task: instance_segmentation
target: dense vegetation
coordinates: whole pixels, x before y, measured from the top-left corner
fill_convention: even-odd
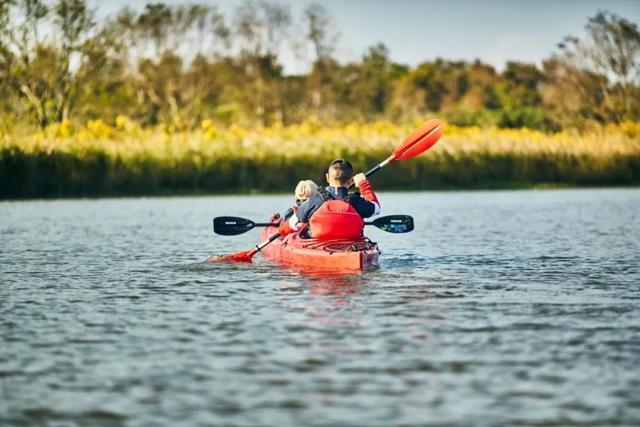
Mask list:
[[[72,130],[66,125],[24,138],[5,138],[0,146],[0,197],[68,196],[73,195],[121,195],[244,191],[291,191],[299,179],[312,179],[322,183],[325,164],[337,157],[348,157],[358,169],[363,170],[386,158],[393,148],[411,129],[411,125],[399,126],[386,122],[326,126],[307,122],[290,126],[217,128],[209,121],[204,121],[198,130],[168,134],[166,129],[143,129],[121,117],[115,129],[102,122],[91,122],[89,128]],[[516,187],[542,185],[640,185],[640,125],[627,124],[621,126],[611,125],[586,132],[565,131],[551,134],[525,129],[506,130],[448,126],[444,139],[425,156],[396,164],[382,171],[374,180],[378,189],[406,189]]]
[[[379,181],[393,189],[418,181],[417,188],[479,187],[544,184],[638,184],[640,172],[637,124],[640,120],[640,32],[636,24],[604,10],[587,21],[585,38],[567,37],[541,66],[510,61],[501,72],[486,63],[439,59],[411,67],[393,62],[385,45],[375,44],[355,63],[339,63],[333,55],[339,34],[328,11],[317,5],[308,6],[301,16],[292,16],[288,5],[269,1],[244,1],[227,17],[211,4],[169,6],[158,2],[138,10],[126,9],[99,21],[83,0],[0,0],[0,197],[15,197],[249,190],[288,190],[294,180],[321,172],[317,166],[338,155],[349,155],[363,168],[385,157],[390,148],[419,120],[437,115],[450,123],[444,145],[420,161],[403,164]],[[308,64],[307,74],[285,75],[280,58],[286,50]]]
[[[309,6],[301,16],[292,16],[287,4],[264,1],[241,2],[230,16],[224,16],[211,4],[168,6],[161,3],[148,4],[141,10],[126,9],[99,22],[83,0],[1,0],[0,5],[0,130],[8,134],[28,120],[42,127],[68,119],[82,123],[99,118],[113,125],[118,114],[130,117],[144,126],[162,123],[181,129],[197,127],[202,120],[211,119],[218,123],[264,124],[301,122],[312,115],[326,121],[372,119],[409,120],[435,113],[458,125],[494,125],[507,128],[525,127],[547,130],[584,126],[587,121],[606,123],[640,120],[640,33],[635,23],[603,11],[588,21],[584,40],[568,36],[542,66],[510,61],[502,72],[483,62],[448,61],[443,59],[426,62],[413,68],[390,61],[387,48],[380,44],[371,47],[357,63],[339,64],[333,57],[338,31],[328,12],[319,5]],[[310,69],[306,75],[284,75],[280,58],[284,51],[296,53],[300,61],[306,60]]]

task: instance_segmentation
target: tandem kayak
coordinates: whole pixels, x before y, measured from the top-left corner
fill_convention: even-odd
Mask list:
[[[271,261],[282,265],[313,269],[341,271],[355,271],[371,269],[378,267],[378,261],[380,253],[377,244],[364,237],[352,239],[321,240],[301,237],[298,232],[279,237],[269,245],[262,249],[263,256]],[[271,235],[278,232],[278,227],[268,227],[262,230],[261,239],[266,240]]]

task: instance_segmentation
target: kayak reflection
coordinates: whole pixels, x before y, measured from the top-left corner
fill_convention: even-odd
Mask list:
[[[366,272],[342,272],[324,268],[312,267],[303,267],[286,265],[278,267],[295,276],[297,283],[308,289],[308,293],[314,295],[352,295],[360,293],[363,286],[369,282],[369,276],[375,272],[370,271]]]

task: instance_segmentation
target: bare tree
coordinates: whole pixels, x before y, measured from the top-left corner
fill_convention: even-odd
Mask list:
[[[640,94],[638,90],[640,83],[640,32],[636,24],[622,17],[602,10],[589,20],[586,26],[587,37],[583,39],[571,36],[567,37],[559,46],[562,52],[561,58],[566,69],[564,73],[568,79],[574,81],[580,91],[597,93],[596,98],[602,99],[599,106],[604,116],[603,120],[612,120],[617,122],[629,118],[640,118]]]
[[[235,33],[240,43],[240,62],[243,66],[248,81],[248,85],[251,89],[246,95],[247,102],[265,124],[269,123],[273,114],[277,115],[279,120],[284,121],[284,103],[281,87],[282,68],[278,62],[278,56],[291,27],[291,19],[289,8],[276,2],[261,0],[247,0],[235,10]]]
[[[304,10],[304,22],[306,29],[306,38],[314,53],[315,59],[312,66],[312,70],[309,81],[311,106],[317,110],[322,110],[327,108],[327,101],[329,89],[332,79],[332,70],[335,64],[332,57],[338,37],[338,33],[334,31],[334,25],[331,17],[325,8],[317,4],[312,4]]]
[[[235,20],[236,34],[240,41],[241,49],[253,56],[279,55],[283,42],[288,35],[291,25],[291,15],[288,7],[275,2],[263,0],[247,0],[235,10]]]
[[[83,67],[88,57],[85,50],[86,45],[93,35],[92,31],[96,25],[93,19],[93,14],[87,7],[85,0],[60,0],[53,8],[53,22],[59,35],[60,61],[59,78],[57,82],[55,93],[55,119],[59,122],[67,119],[76,97],[79,81],[72,67],[76,69]],[[73,59],[76,63],[72,64]]]
[[[334,31],[332,18],[324,7],[318,4],[312,4],[304,10],[304,15],[307,31],[307,38],[312,45],[315,55],[316,61],[323,61],[332,57],[339,34]]]
[[[41,21],[47,17],[49,11],[45,4],[38,0],[5,0],[0,3],[0,67],[4,78],[12,88],[21,93],[28,101],[40,126],[47,126],[49,119],[45,103],[49,95],[49,85],[44,76],[34,72],[34,64],[37,60],[38,52],[42,58],[43,49],[38,48],[40,44],[38,27]]]
[[[60,122],[68,118],[78,93],[83,77],[91,78],[87,47],[100,33],[85,0],[58,0],[50,6],[40,0],[4,0],[0,6],[0,71],[11,86],[26,99],[39,125],[43,128],[53,120]],[[85,73],[79,73],[78,69],[83,69]]]
[[[161,119],[161,112],[168,110],[168,117],[163,117],[174,124],[184,123],[185,114],[184,109],[190,101],[187,97],[189,85],[183,81],[184,72],[193,61],[206,62],[206,57],[217,55],[221,48],[228,48],[230,33],[223,16],[215,6],[202,4],[171,6],[160,3],[146,5],[143,11],[139,14],[129,9],[122,10],[113,23],[126,47],[127,63],[132,65],[129,71],[133,76],[141,113],[146,121],[154,123]]]

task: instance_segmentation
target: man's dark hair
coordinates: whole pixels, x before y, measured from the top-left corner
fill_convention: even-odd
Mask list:
[[[353,176],[353,168],[351,164],[347,160],[341,159],[336,159],[329,164],[328,173],[331,178],[337,180],[342,185],[346,185]]]

